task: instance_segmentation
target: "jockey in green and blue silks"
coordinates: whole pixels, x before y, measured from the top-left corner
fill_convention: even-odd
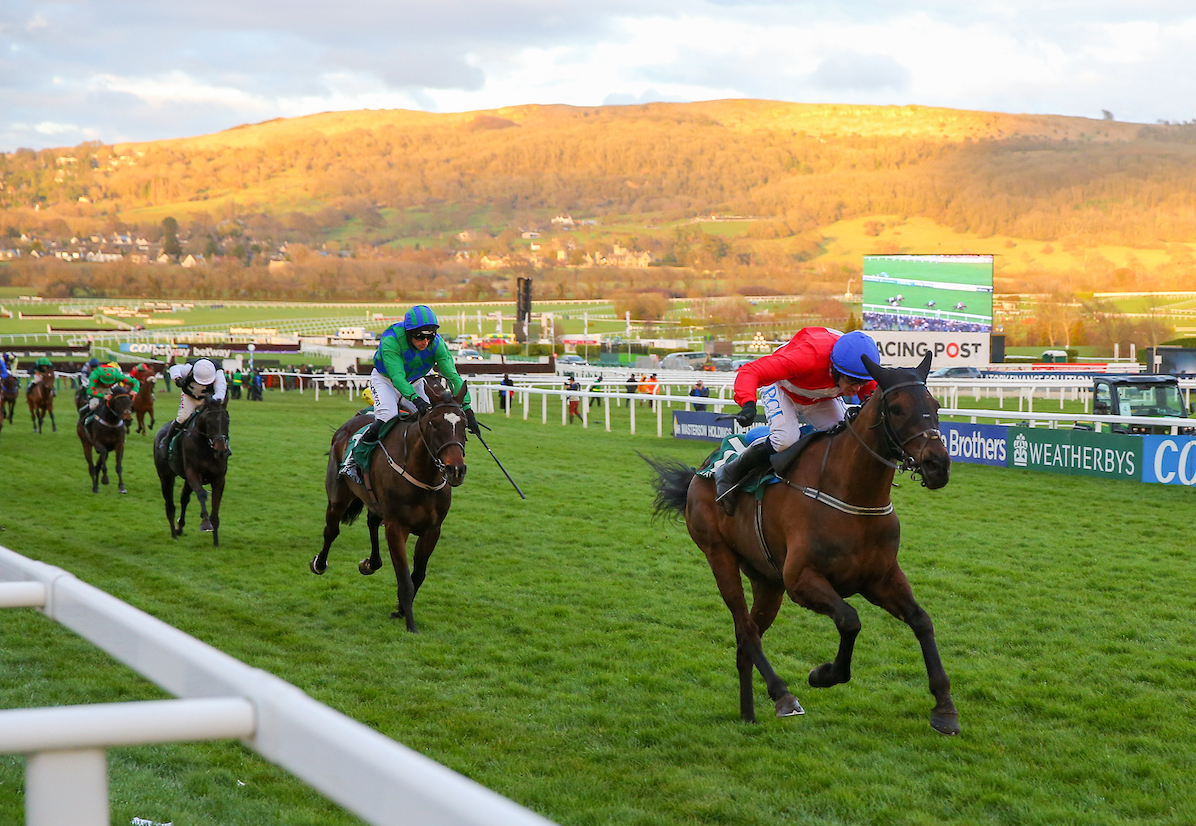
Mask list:
[[[424,378],[434,368],[448,382],[453,393],[459,390],[464,381],[456,370],[452,355],[444,341],[438,334],[439,323],[433,311],[425,305],[418,305],[408,310],[402,321],[393,325],[382,333],[374,358],[375,367],[369,380],[374,400],[375,416],[382,423],[396,416],[400,407],[410,412],[421,413],[429,406],[424,387]],[[470,411],[470,399],[467,393],[464,405]]]
[[[408,310],[402,321],[393,325],[382,333],[374,358],[374,367],[369,380],[373,400],[375,421],[361,438],[367,441],[376,441],[384,423],[398,414],[400,408],[420,415],[430,407],[424,387],[426,375],[434,368],[447,381],[454,395],[464,382],[457,370],[451,353],[437,331],[440,325],[434,312],[426,305],[417,305]],[[475,434],[480,432],[468,392],[463,400],[468,429]],[[352,478],[355,472],[349,452],[343,471]]]

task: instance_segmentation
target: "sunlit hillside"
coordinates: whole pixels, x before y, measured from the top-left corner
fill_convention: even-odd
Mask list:
[[[988,252],[998,256],[998,284],[1019,291],[1179,288],[1191,285],[1196,239],[1196,125],[1131,125],[1110,120],[949,110],[917,106],[879,107],[730,100],[695,103],[601,107],[525,106],[456,114],[391,111],[339,112],[246,125],[212,135],[143,143],[0,154],[0,227],[12,248],[51,250],[122,230],[158,243],[164,218],[178,220],[185,252],[250,265],[285,255],[301,265],[301,248],[340,252],[358,259],[404,258],[412,273],[478,271],[483,255],[498,261],[497,270],[584,265],[622,249],[646,252],[656,265],[674,268],[665,278],[640,274],[628,279],[546,275],[559,297],[595,290],[657,288],[673,293],[799,289],[809,282],[841,291],[867,253]],[[336,275],[330,291],[380,289],[390,276]],[[564,234],[550,220],[558,215],[577,220]]]

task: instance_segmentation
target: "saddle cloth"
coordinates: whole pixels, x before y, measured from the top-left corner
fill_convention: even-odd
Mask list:
[[[365,440],[364,436],[370,425],[366,425],[356,431],[349,441],[345,455],[352,455],[353,461],[358,468],[369,468],[370,457],[377,446],[393,427],[401,421],[406,421],[412,418],[412,414],[402,410],[399,415],[392,418],[383,424],[377,440]]]
[[[810,425],[802,425],[801,430],[801,438],[794,444],[773,456],[770,464],[754,472],[740,484],[740,489],[761,499],[766,486],[780,482],[778,474],[783,472],[805,448],[816,431]],[[713,478],[718,468],[741,454],[752,444],[762,438],[768,438],[769,429],[767,425],[760,425],[744,433],[725,437],[720,445],[707,459],[697,473],[704,478]]]

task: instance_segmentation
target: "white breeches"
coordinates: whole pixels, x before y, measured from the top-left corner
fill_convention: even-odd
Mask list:
[[[180,404],[178,414],[175,420],[181,424],[188,419],[201,404],[200,400],[195,399],[180,391]]]
[[[374,369],[369,378],[370,388],[373,396],[374,414],[376,421],[387,421],[396,416],[400,408],[412,413],[416,412],[415,406],[409,401],[400,395],[389,378]],[[425,379],[421,378],[411,383],[413,387],[421,398],[428,402],[425,386]]]
[[[769,438],[774,450],[780,451],[796,442],[801,437],[801,427],[804,422],[819,431],[828,430],[843,420],[847,406],[840,397],[824,399],[809,405],[800,405],[774,384],[761,389],[760,395],[770,430]]]

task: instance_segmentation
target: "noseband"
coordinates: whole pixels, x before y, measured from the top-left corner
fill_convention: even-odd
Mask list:
[[[202,411],[198,418],[196,430],[202,432],[207,441],[210,449],[215,453],[217,450],[215,443],[217,439],[223,437],[227,444],[228,438],[227,427],[224,433],[209,434],[206,428],[200,431],[199,424],[214,415],[218,415],[224,410],[214,408],[213,409]]]
[[[430,420],[432,411],[440,407],[461,408],[456,403],[442,402],[429,407],[426,412],[427,416],[420,416],[418,420],[418,427],[421,439],[438,473],[444,475],[446,464],[441,460],[440,456],[446,448],[455,445],[460,447],[463,455],[465,452],[465,446],[462,442],[454,440],[442,443],[437,449],[433,450],[425,428],[426,422]],[[464,415],[462,408],[462,419]]]

